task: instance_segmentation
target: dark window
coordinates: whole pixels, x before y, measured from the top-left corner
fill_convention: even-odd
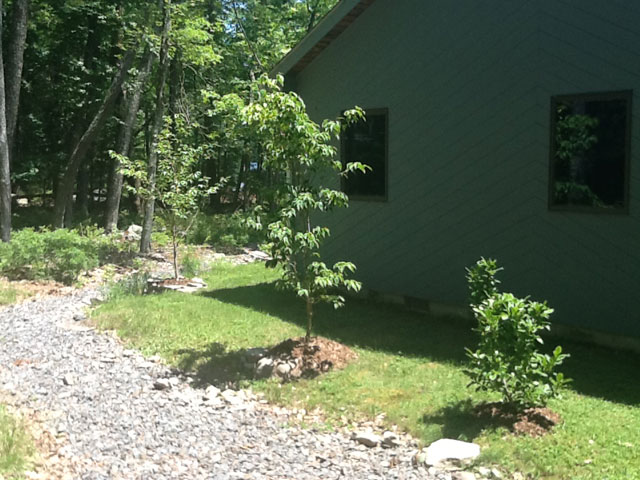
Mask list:
[[[631,91],[606,93],[560,96],[552,98],[552,115],[550,207],[560,209],[574,209],[578,210],[624,212],[628,206],[628,190],[630,145]]]
[[[373,110],[366,110],[366,120],[349,125],[343,133],[341,150],[343,165],[353,162],[360,162],[372,168],[365,173],[358,172],[350,173],[343,181],[343,191],[352,198],[359,199],[385,200],[387,196],[387,163],[388,141],[388,111],[379,109]]]

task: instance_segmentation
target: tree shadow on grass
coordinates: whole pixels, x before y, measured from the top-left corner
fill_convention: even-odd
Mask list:
[[[478,437],[482,432],[511,427],[510,423],[500,418],[493,418],[487,415],[478,415],[475,410],[475,405],[470,399],[466,399],[447,406],[432,414],[426,414],[421,418],[421,422],[426,425],[440,425],[443,438],[457,439],[470,442]]]
[[[408,356],[422,357],[447,362],[460,363],[464,361],[464,347],[473,343],[473,336],[470,328],[465,323],[455,319],[437,319],[399,307],[380,303],[373,303],[360,299],[348,299],[345,307],[337,310],[328,305],[317,305],[314,315],[313,333],[352,346]],[[204,292],[204,296],[274,316],[303,328],[306,324],[304,304],[292,294],[277,290],[273,284],[258,284],[258,285]]]
[[[241,382],[253,379],[253,372],[243,364],[244,350],[228,351],[224,344],[215,342],[202,349],[180,349],[175,352],[179,357],[178,366],[181,370],[191,372],[195,375],[194,387],[203,387],[211,384],[221,388],[238,387]]]
[[[407,356],[420,357],[428,361],[439,361],[462,365],[466,360],[464,348],[476,345],[471,323],[452,318],[439,318],[411,311],[406,308],[362,299],[348,299],[345,308],[335,310],[326,305],[319,306],[315,315],[314,334],[319,335],[353,346]],[[551,339],[546,343],[549,351],[559,343],[570,356],[560,369],[565,375],[573,380],[571,386],[578,393],[611,401],[635,406],[640,404],[640,382],[635,381],[640,358],[638,354],[576,343],[565,339]],[[268,314],[304,328],[305,320],[304,304],[292,294],[277,290],[271,282],[256,285],[204,292],[203,296]]]

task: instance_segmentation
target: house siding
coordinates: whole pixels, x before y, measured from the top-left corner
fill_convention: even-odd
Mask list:
[[[387,202],[352,201],[350,208],[327,217],[333,234],[326,251],[331,259],[351,259],[358,267],[358,276],[369,289],[456,304],[466,303],[465,268],[481,256],[497,258],[503,267],[503,288],[539,300],[546,300],[556,309],[555,320],[569,325],[640,337],[640,146],[638,114],[640,81],[640,4],[631,1],[565,0],[508,1],[447,0],[413,1],[378,0],[294,79],[296,87],[316,120],[334,117],[351,106],[389,109],[389,189]],[[617,90],[634,90],[629,214],[588,214],[548,210],[550,101],[552,95]]]

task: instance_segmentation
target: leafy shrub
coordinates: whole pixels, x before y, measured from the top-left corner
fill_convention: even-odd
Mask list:
[[[102,235],[97,228],[86,229],[84,235],[76,231],[61,229],[53,231],[45,230],[38,231],[29,228],[15,232],[10,243],[0,245],[0,273],[11,279],[44,280],[50,279],[69,284],[76,280],[81,272],[94,268],[120,253],[128,248],[125,244],[116,242],[116,237]]]
[[[245,246],[250,243],[255,242],[257,243],[262,240],[262,236],[256,230],[249,227],[247,223],[247,215],[242,213],[237,212],[232,214],[220,214],[208,215],[202,214],[198,215],[187,235],[187,242],[191,244],[207,244],[214,247],[226,249],[237,249]]]
[[[560,346],[556,347],[551,355],[540,352],[537,347],[544,343],[539,333],[550,330],[550,316],[553,311],[547,304],[532,301],[527,298],[521,299],[510,293],[501,293],[497,291],[497,281],[493,276],[499,269],[495,260],[480,260],[469,272],[467,277],[471,291],[472,307],[479,326],[474,330],[480,335],[477,351],[467,350],[467,354],[470,364],[466,372],[471,379],[470,385],[481,391],[492,391],[501,394],[503,402],[521,409],[532,406],[543,406],[552,398],[558,396],[560,390],[568,381],[562,374],[554,371],[569,355],[563,354]],[[480,303],[473,303],[480,299]]]
[[[156,246],[161,248],[166,247],[171,244],[171,239],[169,235],[163,231],[154,231],[151,236],[151,240],[152,244]]]
[[[202,270],[202,263],[196,252],[191,248],[189,248],[182,257],[181,264],[181,271],[182,275],[188,278],[193,278],[200,274]]]
[[[139,270],[116,281],[109,283],[106,288],[106,298],[111,300],[125,296],[134,295],[136,296],[143,295],[146,291],[150,274],[147,270]]]

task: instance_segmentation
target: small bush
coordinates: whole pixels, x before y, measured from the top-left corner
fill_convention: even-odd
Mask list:
[[[195,277],[201,273],[202,269],[202,262],[193,248],[188,248],[182,257],[181,262],[181,272],[184,277],[191,278]]]
[[[194,244],[207,244],[214,247],[226,249],[237,249],[245,246],[250,243],[254,242],[259,243],[262,239],[260,233],[249,227],[246,221],[248,215],[241,213],[234,213],[232,214],[198,215],[187,235],[187,243]]]
[[[171,242],[171,238],[166,232],[162,231],[156,231],[152,232],[151,239],[152,244],[156,247],[163,248],[169,246]]]
[[[553,311],[547,304],[532,301],[527,298],[521,299],[510,293],[499,293],[496,286],[498,282],[493,276],[499,269],[495,260],[481,260],[470,270],[467,276],[471,292],[472,306],[478,324],[475,330],[480,336],[478,347],[475,351],[467,349],[467,354],[470,364],[466,372],[476,390],[498,392],[502,397],[502,401],[521,409],[533,406],[543,406],[552,398],[559,395],[559,391],[568,381],[562,373],[553,372],[569,355],[563,354],[560,346],[556,347],[551,355],[540,352],[537,347],[544,343],[539,333],[550,330],[550,316]]]
[[[0,245],[0,273],[11,279],[44,280],[54,280],[69,284],[74,282],[80,273],[96,267],[128,249],[127,244],[117,242],[116,237],[103,235],[95,228],[86,229],[83,235],[77,231],[62,229],[51,231],[45,230],[38,231],[29,228],[15,232],[10,243]]]
[[[112,300],[126,296],[137,295],[135,296],[143,295],[146,291],[150,274],[147,270],[139,270],[117,281],[109,283],[106,288],[106,298]]]

